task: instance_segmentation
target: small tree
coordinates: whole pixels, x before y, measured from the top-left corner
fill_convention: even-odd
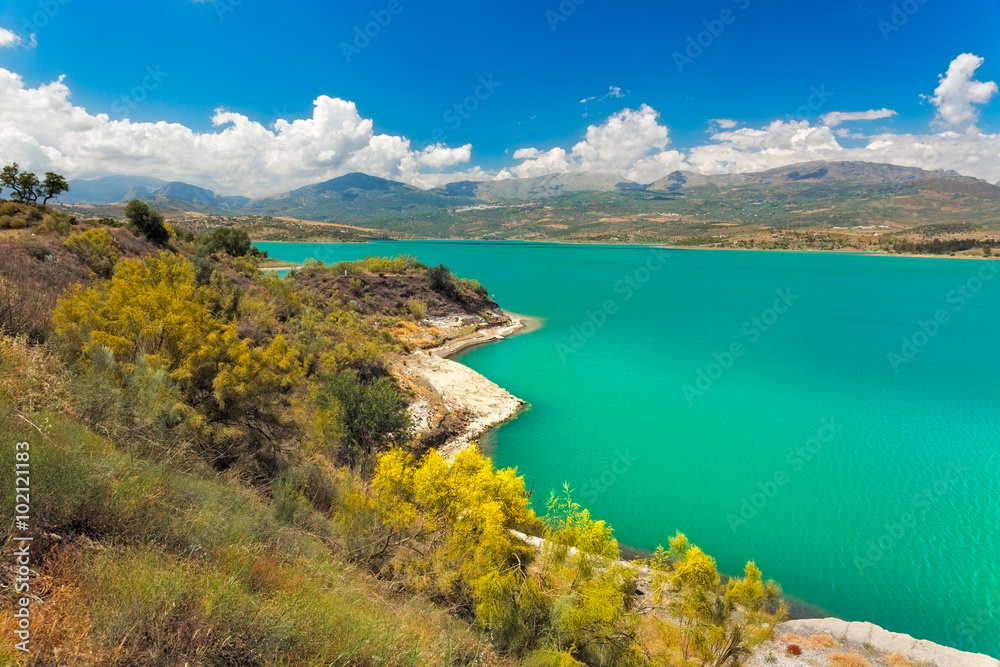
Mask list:
[[[439,264],[438,266],[427,269],[427,276],[429,285],[433,291],[444,292],[448,291],[453,287],[451,270],[443,264]]]
[[[52,172],[46,172],[44,181],[43,181],[39,190],[39,194],[43,197],[43,206],[51,199],[58,196],[64,192],[68,192],[70,188],[67,182],[63,176]]]
[[[150,241],[158,245],[164,245],[169,239],[170,235],[165,225],[162,215],[138,199],[134,199],[125,206],[125,214],[129,221],[132,230],[142,234]]]
[[[670,541],[670,549],[658,548],[649,562],[652,575],[653,599],[661,603],[668,600],[668,610],[681,622],[681,649],[686,657],[697,657],[705,667],[741,667],[761,644],[767,640],[776,624],[785,619],[787,608],[781,597],[781,589],[773,580],[763,580],[761,572],[751,560],[745,565],[744,577],[731,579],[723,585],[714,559],[689,542],[684,534],[678,532]]]
[[[15,162],[10,165],[4,166],[0,172],[0,189],[9,187],[12,191],[12,198],[17,201],[24,201],[24,196],[21,189],[20,180],[20,170],[18,164]]]
[[[40,182],[37,176],[31,172],[23,172],[18,175],[18,184],[21,195],[21,201],[26,202],[36,202],[39,196],[39,190]]]
[[[221,227],[199,236],[196,240],[197,247],[207,253],[223,252],[233,257],[242,257],[252,253],[253,247],[248,233],[244,229]]]
[[[43,204],[47,203],[49,199],[69,190],[68,184],[63,176],[52,172],[46,172],[44,181],[40,181],[34,173],[20,170],[19,165],[15,162],[0,169],[0,191],[5,187],[11,189],[13,199],[22,203],[37,202],[39,197],[43,197]]]
[[[342,462],[363,469],[373,463],[373,455],[387,448],[389,444],[405,433],[409,426],[409,415],[405,412],[406,404],[387,378],[379,378],[367,383],[360,379],[355,371],[350,369],[341,372],[332,378],[320,394],[319,403],[321,408],[327,408],[334,402],[339,404],[345,438],[338,455]]]

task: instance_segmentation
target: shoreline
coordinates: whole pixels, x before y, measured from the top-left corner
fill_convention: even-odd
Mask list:
[[[963,260],[1000,260],[1000,252],[989,256],[900,253],[893,253],[851,249],[800,249],[685,246],[656,243],[618,243],[552,240],[507,239],[499,240],[444,238],[428,238],[418,239],[370,239],[353,243],[361,245],[388,241],[394,243],[423,242],[436,242],[451,243],[474,242],[487,244],[494,243],[498,244],[512,242],[530,244],[545,244],[645,248],[661,248],[673,250],[724,251],[736,251],[817,254],[850,254],[877,257],[897,257]],[[348,242],[302,241],[255,241],[252,243],[276,243],[314,245],[325,243],[346,243]],[[299,269],[302,265],[290,267],[273,267],[260,270],[276,270]]]
[[[507,323],[483,328],[471,334],[453,339],[427,351],[445,359],[452,359],[456,356],[477,347],[535,331],[543,327],[545,322],[543,318],[520,314],[504,310],[503,312],[512,320]]]
[[[417,380],[429,386],[439,398],[448,414],[458,414],[466,419],[460,430],[437,448],[440,454],[450,460],[477,441],[488,431],[513,418],[529,404],[471,368],[451,358],[456,355],[479,346],[503,340],[512,336],[528,333],[542,327],[543,319],[503,311],[510,319],[502,324],[484,327],[470,334],[452,339],[437,347],[414,352],[403,358],[401,371],[412,380]],[[414,421],[429,429],[430,425],[431,406],[421,399],[410,406]]]

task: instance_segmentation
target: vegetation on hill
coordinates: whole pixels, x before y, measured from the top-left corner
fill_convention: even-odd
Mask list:
[[[174,231],[146,203],[133,203],[128,228],[83,221],[29,202],[9,210],[27,226],[0,233],[0,439],[30,443],[32,578],[31,659],[4,642],[0,656],[9,663],[97,665],[632,665],[699,664],[738,667],[785,614],[778,588],[749,563],[743,576],[723,583],[712,559],[678,535],[646,562],[623,563],[612,529],[574,501],[570,489],[553,495],[539,516],[517,471],[497,468],[473,447],[447,462],[411,431],[403,379],[392,362],[434,336],[424,316],[503,317],[483,286],[406,256],[327,265],[312,262],[283,279],[259,270],[261,258],[243,232],[221,229],[199,236]],[[1,568],[2,623],[14,623],[13,570]],[[0,539],[10,550],[15,487],[5,484]],[[517,534],[544,538],[536,548]]]

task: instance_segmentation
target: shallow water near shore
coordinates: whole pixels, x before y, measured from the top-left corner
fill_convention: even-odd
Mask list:
[[[505,309],[547,319],[542,330],[468,351],[457,358],[532,405],[491,435],[491,452],[499,466],[517,466],[541,506],[550,491],[569,481],[579,501],[613,525],[620,542],[649,550],[679,530],[717,559],[721,570],[734,575],[751,558],[789,594],[850,620],[867,620],[891,630],[963,649],[1000,656],[1000,334],[1000,266],[998,262],[820,253],[658,250],[649,247],[483,242],[380,242],[364,244],[257,244],[276,258],[298,262],[310,257],[329,261],[411,253],[427,264],[446,263],[458,276],[478,278]]]

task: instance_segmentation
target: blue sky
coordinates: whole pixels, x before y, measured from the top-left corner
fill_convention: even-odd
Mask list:
[[[569,152],[589,131],[624,111],[648,107],[667,131],[666,144],[655,131],[650,151],[688,151],[712,142],[711,133],[732,128],[710,123],[710,119],[737,120],[736,128],[765,128],[776,120],[820,125],[823,114],[888,109],[896,114],[863,122],[849,137],[842,122],[840,148],[860,148],[885,133],[915,137],[951,129],[967,135],[969,124],[948,128],[939,123],[940,106],[930,101],[942,75],[960,54],[973,54],[982,60],[969,80],[988,83],[1000,78],[1000,2],[988,0],[790,3],[747,0],[675,3],[593,0],[553,0],[436,4],[420,0],[345,0],[338,2],[239,0],[164,0],[149,3],[87,2],[80,0],[12,0],[0,12],[0,28],[14,35],[0,51],[0,67],[20,77],[14,89],[33,90],[62,78],[68,101],[93,117],[106,113],[111,121],[178,123],[198,134],[218,133],[224,127],[211,122],[219,108],[270,129],[276,120],[310,119],[320,95],[350,101],[360,118],[372,120],[372,134],[401,137],[415,155],[429,144],[467,148],[466,154],[425,160],[413,169],[377,167],[389,175],[427,185],[415,174],[475,171],[487,178],[517,167],[526,155],[546,155],[553,149]],[[97,167],[80,158],[80,147],[40,145],[38,158],[22,145],[0,139],[0,147],[29,161],[65,160],[64,171],[96,176]],[[1000,103],[974,102],[976,132],[991,137],[1000,131]],[[927,164],[939,151],[910,156],[896,150],[887,157],[924,166],[961,167],[958,153]],[[341,149],[328,147],[315,159],[317,179],[349,166],[326,155]],[[257,173],[257,189],[310,181],[308,173],[269,180]],[[967,170],[997,180],[982,162],[1000,162],[992,146]],[[704,170],[735,169],[737,163],[727,157],[723,162],[672,161]],[[158,175],[169,171],[169,164],[155,160],[146,164],[112,164]],[[623,161],[574,161],[568,167],[622,165]],[[237,189],[236,174],[221,189]],[[178,176],[199,176],[178,165]],[[541,164],[518,175],[541,173]],[[372,37],[355,39],[367,27]],[[462,117],[452,108],[465,102]],[[555,171],[568,168],[556,159]],[[17,127],[33,137],[32,127]]]

